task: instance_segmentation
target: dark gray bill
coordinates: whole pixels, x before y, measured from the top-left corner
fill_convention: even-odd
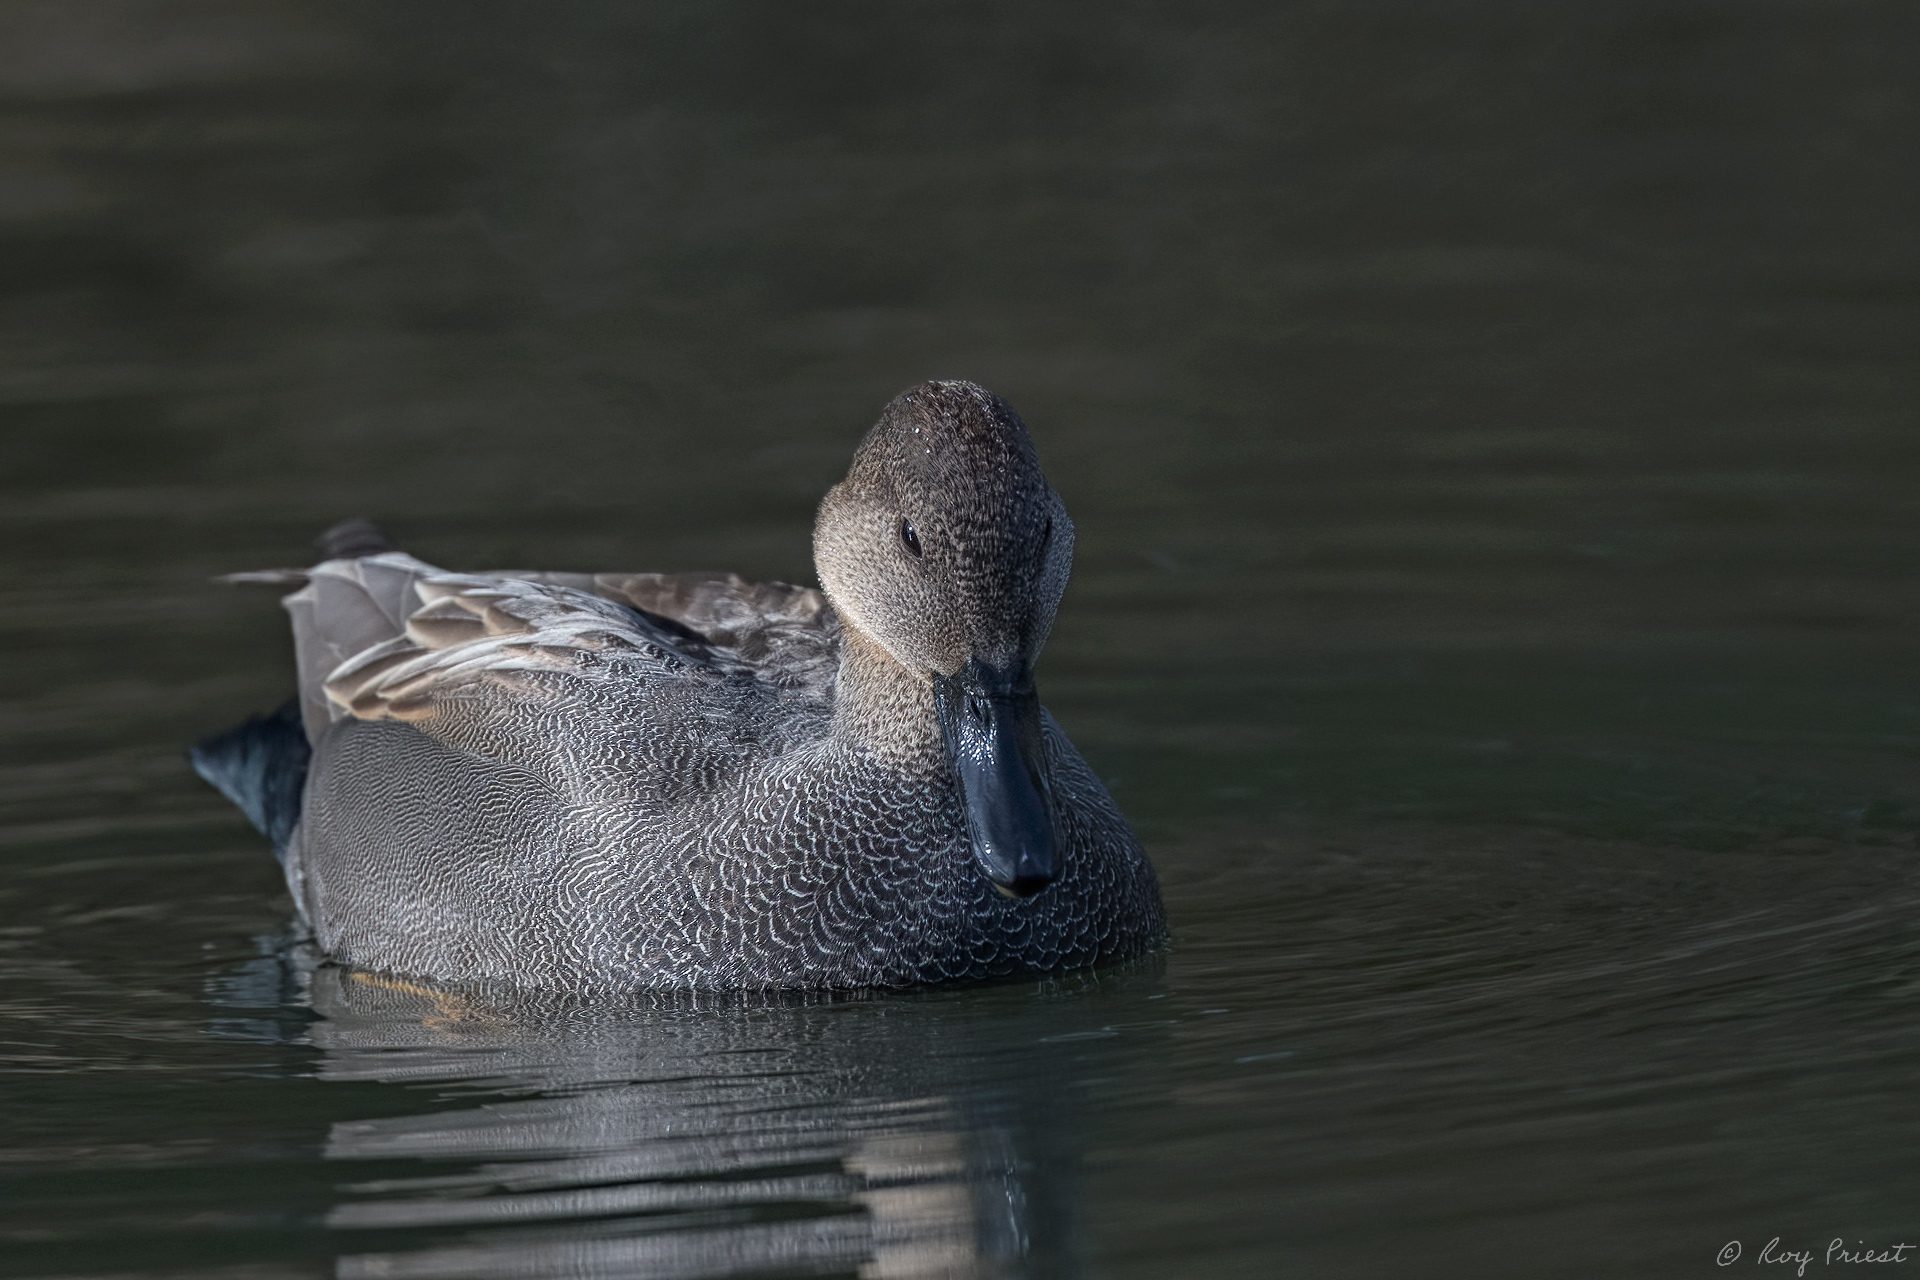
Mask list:
[[[1026,897],[1038,892],[1059,876],[1059,864],[1052,823],[1050,791],[1042,769],[1043,751],[1039,705],[1028,668],[1005,673],[971,659],[955,677],[934,677],[936,708],[961,793],[974,857],[993,884],[1013,896]]]

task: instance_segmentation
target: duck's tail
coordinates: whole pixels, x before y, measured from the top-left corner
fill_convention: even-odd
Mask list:
[[[396,549],[391,539],[377,526],[367,519],[357,517],[343,520],[324,531],[315,542],[324,560],[361,558],[376,555]]]
[[[193,746],[187,755],[195,771],[236,805],[271,842],[277,858],[284,859],[288,843],[300,817],[302,796],[312,750],[304,728],[299,700],[294,698],[270,714],[255,717]],[[384,532],[365,518],[352,518],[333,525],[315,540],[322,561],[353,560],[381,555],[395,548]],[[308,585],[313,575],[306,569],[280,569],[228,575],[226,581],[295,590]]]
[[[189,750],[189,759],[196,772],[235,804],[272,843],[276,858],[284,859],[287,845],[300,816],[302,794],[312,752],[303,728],[297,700],[291,700],[269,715],[253,717],[226,732],[204,739]]]

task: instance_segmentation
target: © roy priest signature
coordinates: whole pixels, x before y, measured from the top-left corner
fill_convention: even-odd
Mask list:
[[[1856,1240],[1850,1247],[1844,1239],[1837,1237],[1830,1240],[1824,1249],[1788,1247],[1779,1237],[1773,1237],[1748,1260],[1762,1266],[1790,1266],[1795,1277],[1804,1277],[1808,1267],[1817,1259],[1825,1266],[1848,1264],[1895,1264],[1907,1262],[1920,1246],[1910,1243],[1872,1244]],[[1728,1240],[1716,1254],[1716,1263],[1724,1268],[1741,1261],[1745,1253],[1742,1241]]]

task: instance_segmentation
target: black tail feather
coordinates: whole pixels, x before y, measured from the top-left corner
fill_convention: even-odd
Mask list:
[[[394,549],[392,541],[375,524],[363,518],[352,518],[342,521],[325,530],[316,541],[322,560],[353,559],[380,554]]]
[[[302,793],[311,755],[297,701],[289,701],[270,715],[254,717],[227,731],[201,741],[188,754],[195,771],[236,805],[272,843],[276,857],[282,857],[300,815]]]

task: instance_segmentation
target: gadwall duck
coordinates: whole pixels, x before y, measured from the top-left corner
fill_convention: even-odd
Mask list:
[[[819,509],[813,540],[820,591],[717,574],[448,573],[390,548],[364,523],[335,529],[312,570],[238,577],[287,583],[300,694],[293,704],[195,747],[194,766],[272,839],[296,904],[320,949],[345,965],[432,978],[575,991],[901,986],[1065,969],[1141,954],[1163,937],[1165,916],[1154,872],[1107,790],[1037,700],[1031,674],[1069,575],[1074,529],[1012,408],[970,382],[928,382],[890,402]]]

